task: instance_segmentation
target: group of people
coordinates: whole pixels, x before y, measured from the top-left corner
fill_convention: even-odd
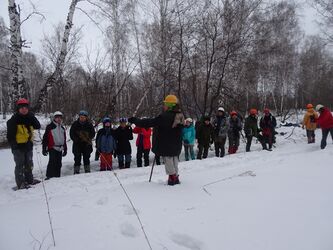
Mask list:
[[[232,110],[228,116],[223,107],[219,107],[214,120],[209,116],[203,116],[194,126],[192,118],[185,118],[180,109],[177,97],[173,95],[167,95],[163,102],[163,112],[155,118],[147,119],[140,119],[135,117],[119,119],[119,125],[115,130],[112,126],[111,119],[106,116],[102,121],[103,127],[97,131],[96,142],[96,160],[100,159],[100,171],[112,170],[112,160],[117,156],[119,168],[130,168],[131,162],[131,147],[130,140],[133,140],[133,133],[138,134],[136,142],[137,150],[137,167],[149,166],[149,153],[151,149],[155,156],[156,164],[160,164],[160,158],[162,158],[165,166],[165,170],[168,177],[167,185],[175,185],[180,183],[178,167],[179,157],[183,145],[185,153],[185,160],[207,158],[210,146],[214,144],[216,157],[225,157],[225,145],[228,138],[229,145],[227,153],[232,154],[237,152],[242,134],[242,130],[244,130],[246,141],[246,152],[250,151],[252,141],[254,137],[261,143],[263,150],[271,151],[275,140],[276,120],[268,108],[264,109],[264,114],[258,122],[258,113],[256,109],[251,109],[243,124],[243,119],[239,113]],[[40,129],[40,124],[33,113],[29,111],[29,101],[22,98],[17,101],[17,111],[7,123],[7,138],[13,153],[15,164],[15,179],[18,190],[40,182],[33,178],[32,170],[33,166],[32,155],[34,130]],[[62,159],[67,153],[66,129],[62,124],[63,114],[58,111],[53,114],[52,121],[47,126],[42,141],[42,154],[49,157],[46,174],[46,179],[61,176]],[[74,157],[74,174],[80,174],[82,157],[85,174],[90,172],[90,157],[93,150],[93,140],[95,136],[95,127],[89,119],[87,111],[81,110],[78,118],[72,125],[69,132],[70,138],[73,142],[72,150]],[[312,104],[308,104],[306,113],[303,122],[303,126],[307,131],[308,143],[314,143],[317,124],[321,127],[323,135],[320,148],[325,148],[328,134],[331,133],[333,141],[333,117],[328,108],[320,104],[315,107],[319,114],[315,111]],[[196,156],[194,152],[194,146],[197,141],[199,149]],[[135,123],[136,127],[133,130],[131,125]]]

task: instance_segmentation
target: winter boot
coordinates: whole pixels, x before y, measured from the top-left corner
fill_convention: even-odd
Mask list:
[[[180,184],[179,175],[175,175],[174,178],[174,184],[177,185],[175,184]]]
[[[125,168],[130,168],[130,166],[131,162],[125,162]]]
[[[124,164],[119,164],[119,169],[124,169]]]
[[[172,185],[171,186],[175,185],[175,183],[174,176],[176,175],[169,175],[168,181],[168,185]]]
[[[74,174],[80,174],[80,166],[74,166]]]
[[[90,173],[90,165],[85,165],[84,167],[85,173]]]

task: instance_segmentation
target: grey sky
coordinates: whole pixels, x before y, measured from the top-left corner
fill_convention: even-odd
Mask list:
[[[51,34],[53,31],[53,27],[61,21],[64,22],[66,18],[67,13],[70,2],[70,0],[31,0],[40,12],[43,13],[46,18],[43,22],[40,22],[41,19],[38,15],[31,18],[26,22],[24,24],[22,28],[22,34],[24,39],[31,43],[31,48],[28,50],[42,57],[41,46],[41,40],[45,34]],[[103,36],[101,32],[91,21],[87,16],[80,11],[77,10],[74,16],[74,25],[83,25],[83,38],[81,42],[81,48],[80,53],[85,55],[87,49],[94,51],[98,46],[102,48]],[[318,17],[313,9],[308,6],[305,2],[301,0],[300,4],[301,8],[299,10],[299,16],[301,27],[305,32],[305,34],[310,35],[319,33],[319,28],[315,21]],[[29,0],[15,0],[21,7],[22,12],[21,17],[23,19],[33,10]],[[7,8],[8,4],[8,0],[0,0],[0,14],[4,19],[8,26],[9,21]],[[92,7],[87,3],[83,1],[77,5],[88,12]]]

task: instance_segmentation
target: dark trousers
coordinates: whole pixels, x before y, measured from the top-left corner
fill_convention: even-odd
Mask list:
[[[224,157],[225,155],[225,149],[226,137],[218,137],[215,142],[214,145],[215,149],[215,153],[216,157]]]
[[[208,154],[209,147],[209,143],[208,145],[199,144],[198,147],[197,159],[207,158]]]
[[[262,136],[262,141],[263,149],[267,149],[267,145],[268,143],[268,148],[271,149],[272,149],[273,139],[273,134],[266,134]]]
[[[122,155],[117,155],[118,159],[119,168],[121,169],[126,168],[130,168],[131,158],[131,154],[120,154]],[[125,159],[125,163],[124,165],[124,161]]]
[[[330,129],[322,129],[322,136],[321,145],[321,149],[324,149],[326,147],[327,143],[327,139],[329,132],[331,135],[333,141],[333,128],[328,128]]]
[[[313,130],[306,130],[306,134],[308,139],[308,143],[315,143],[315,131]]]
[[[254,136],[246,136],[247,141],[246,144],[246,152],[249,152],[251,147],[252,141],[252,140]],[[260,143],[262,144],[263,148],[266,147],[267,147],[266,144],[263,143],[263,137],[259,134],[257,138]]]
[[[195,158],[194,150],[193,147],[195,146],[191,145],[184,145],[185,155],[185,159],[187,162],[190,158],[188,157],[191,156],[191,159],[194,160]]]
[[[15,177],[16,183],[18,188],[20,188],[23,183],[33,184],[33,176],[32,172],[33,166],[33,153],[32,149],[30,150],[24,150],[16,149],[12,151],[14,157],[15,165]]]
[[[155,155],[155,159],[156,165],[161,165],[161,159],[160,155],[156,154]]]
[[[62,161],[62,151],[59,151],[52,149],[49,152],[49,161],[47,166],[46,175],[47,178],[58,177],[60,177],[61,173]]]
[[[83,156],[83,162],[85,166],[88,165],[90,165],[90,157],[92,150],[92,146],[90,145],[77,145],[73,144],[74,163],[74,166],[80,166],[81,164],[81,160]]]
[[[148,149],[143,149],[143,147],[138,147],[137,150],[137,156],[136,154],[137,160],[137,167],[142,167],[142,154],[144,157],[144,166],[149,166],[149,154],[150,150]]]

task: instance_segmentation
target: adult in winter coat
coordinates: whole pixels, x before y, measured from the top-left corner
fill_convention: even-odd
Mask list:
[[[219,107],[217,112],[217,116],[213,122],[214,132],[214,139],[215,153],[216,157],[224,157],[225,153],[225,145],[229,128],[229,121],[225,114],[225,111],[223,107]]]
[[[33,180],[32,168],[33,170],[33,139],[34,129],[40,129],[40,124],[39,122],[32,112],[29,111],[29,101],[23,98],[17,101],[17,111],[7,122],[7,139],[11,147],[12,152],[16,166],[15,167],[15,178],[18,189],[27,188],[32,184],[36,184],[38,181]]]
[[[70,129],[70,137],[73,142],[73,148],[72,148],[74,156],[74,174],[80,174],[81,159],[83,156],[83,160],[85,173],[90,173],[90,156],[93,150],[92,145],[92,140],[95,136],[95,132],[94,128],[92,124],[89,120],[87,111],[83,110],[79,112],[79,118],[72,125]]]
[[[240,142],[240,132],[242,129],[242,124],[241,119],[238,115],[236,111],[232,111],[230,114],[229,124],[230,124],[228,132],[229,147],[228,152],[229,154],[233,154],[237,152]]]
[[[136,126],[133,130],[133,133],[138,134],[137,141],[136,139],[137,153],[136,157],[137,159],[137,167],[142,167],[142,156],[144,156],[144,166],[149,166],[149,154],[151,147],[151,138],[152,130],[151,128],[147,128],[139,127]]]
[[[43,138],[42,144],[43,148],[42,153],[45,157],[49,153],[49,161],[47,166],[46,175],[46,179],[49,179],[53,177],[60,177],[61,173],[62,161],[62,157],[66,156],[67,152],[66,135],[66,130],[62,125],[62,121],[63,115],[60,111],[56,111],[53,115],[53,119],[51,123],[47,125]]]
[[[100,171],[112,170],[112,155],[115,155],[116,147],[116,141],[114,137],[114,132],[112,128],[111,127],[111,120],[108,116],[103,119],[103,128],[99,129],[99,130],[96,137],[96,143],[97,149],[100,153]]]
[[[262,131],[263,141],[263,148],[270,151],[272,150],[273,138],[275,135],[275,128],[277,124],[276,121],[275,117],[271,114],[269,109],[265,107],[264,111],[264,115],[260,120],[260,127]],[[268,143],[268,147],[267,149],[267,145]]]
[[[130,168],[131,160],[131,152],[132,154],[130,140],[134,140],[133,139],[132,127],[127,124],[127,120],[126,118],[122,118],[118,121],[120,122],[120,126],[115,130],[115,136],[117,143],[117,151],[116,149],[118,160],[119,168],[121,169],[126,168]]]
[[[247,141],[246,146],[246,152],[249,152],[250,150],[253,137],[257,138],[259,142],[263,145],[263,149],[264,148],[263,139],[262,135],[260,134],[260,130],[258,127],[257,109],[251,109],[250,112],[249,116],[245,119],[244,130]]]
[[[320,114],[317,120],[317,124],[319,125],[322,130],[322,136],[321,145],[321,149],[323,149],[326,147],[327,143],[327,139],[329,132],[331,135],[333,141],[333,119],[331,111],[326,107],[320,104],[319,103],[316,107],[316,109],[319,113]]]
[[[179,184],[178,165],[178,158],[181,151],[182,145],[182,132],[183,124],[174,124],[177,115],[180,111],[175,111],[174,108],[178,102],[177,96],[172,95],[167,95],[164,101],[163,112],[158,116],[154,118],[150,119],[146,119],[130,118],[129,122],[141,127],[151,127],[158,128],[158,132],[156,135],[156,153],[163,157],[165,165],[166,174],[169,175],[168,181],[168,185],[172,185]]]
[[[195,129],[193,125],[193,121],[191,118],[187,118],[185,121],[185,125],[182,131],[182,138],[184,146],[185,154],[185,160],[188,161],[189,159],[189,153],[193,161],[195,158],[194,149],[193,149],[195,142],[196,135],[195,134]]]
[[[207,158],[210,145],[211,144],[213,143],[214,139],[214,129],[211,123],[210,122],[210,117],[205,115],[203,123],[201,122],[199,126],[197,127],[197,131],[196,135],[198,142],[198,148],[197,159]]]
[[[304,116],[303,121],[302,127],[303,129],[306,128],[306,134],[308,139],[308,143],[315,143],[315,132],[317,125],[316,120],[318,119],[318,115],[316,111],[314,109],[312,104],[307,104],[306,109],[307,107],[307,111]]]

